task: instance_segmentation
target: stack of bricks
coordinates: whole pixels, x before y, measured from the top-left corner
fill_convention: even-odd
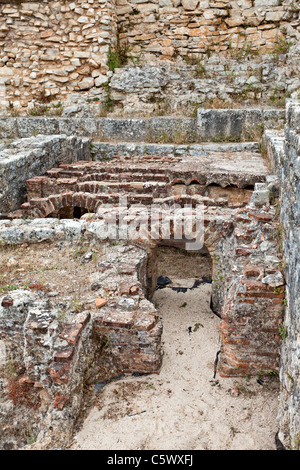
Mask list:
[[[244,376],[254,370],[260,370],[266,372],[278,371],[281,341],[280,330],[282,325],[285,300],[285,282],[281,270],[281,255],[278,248],[277,231],[277,223],[273,207],[269,211],[247,208],[236,216],[235,227],[233,231],[231,248],[234,249],[234,256],[230,256],[231,270],[236,272],[234,276],[228,275],[226,292],[224,297],[221,315],[221,333],[223,344],[223,348],[220,372],[223,376],[236,375]]]

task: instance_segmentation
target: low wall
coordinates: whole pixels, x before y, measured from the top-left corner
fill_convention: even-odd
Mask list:
[[[70,136],[92,137],[95,141],[125,141],[172,143],[187,143],[213,140],[218,141],[259,141],[264,129],[284,127],[285,117],[285,109],[255,109],[218,109],[214,110],[198,109],[196,118],[157,117],[134,119],[120,119],[100,117],[96,118],[86,118],[82,117],[74,118],[52,117],[0,117],[0,139],[9,139],[22,138],[41,134],[45,135],[62,134]]]
[[[45,219],[18,225],[14,222],[0,221],[1,241],[1,250],[10,251],[9,244],[15,243],[10,249],[23,249],[45,243],[50,252],[57,250],[58,244],[77,253],[81,250],[91,250],[95,241],[97,248],[104,247],[105,254],[96,265],[92,260],[87,267],[85,281],[89,287],[80,297],[81,307],[70,304],[70,287],[64,286],[63,298],[58,301],[51,285],[34,284],[2,292],[0,296],[0,397],[1,401],[0,420],[1,429],[0,444],[1,449],[19,449],[34,442],[33,450],[62,448],[70,442],[75,423],[81,412],[85,393],[96,394],[97,384],[103,385],[122,374],[159,372],[162,358],[161,345],[162,325],[155,308],[145,297],[147,277],[147,255],[144,250],[131,246],[114,245],[100,241],[93,231],[92,223],[83,228],[84,221]],[[27,260],[27,254],[23,252],[23,261]],[[62,304],[67,309],[62,316]],[[40,269],[46,266],[41,259]]]
[[[0,184],[1,188],[0,197],[0,215],[11,211],[17,209],[24,200],[26,187],[26,180],[34,176],[39,176],[45,174],[45,172],[60,163],[70,163],[79,160],[85,160],[89,159],[90,153],[90,141],[86,138],[69,137],[65,135],[58,135],[47,136],[41,135],[41,136],[25,138],[8,144],[3,144],[0,148]]]

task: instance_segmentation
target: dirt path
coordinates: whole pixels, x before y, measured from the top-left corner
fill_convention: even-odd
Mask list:
[[[96,402],[75,438],[71,449],[130,450],[199,450],[271,450],[275,449],[274,437],[277,430],[276,423],[278,385],[277,381],[268,377],[264,379],[264,386],[257,384],[257,378],[247,379],[230,379],[217,377],[213,381],[213,364],[219,347],[218,318],[209,309],[210,284],[202,284],[198,288],[182,293],[166,288],[156,291],[154,300],[157,304],[164,323],[163,344],[165,352],[161,372],[157,375],[135,377],[131,376],[109,384],[98,393]],[[185,281],[181,279],[179,283],[193,285],[193,279]],[[192,326],[192,334],[188,334],[188,326]]]

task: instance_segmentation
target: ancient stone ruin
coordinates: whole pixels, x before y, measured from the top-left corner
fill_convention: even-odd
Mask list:
[[[163,366],[163,321],[152,299],[158,280],[158,248],[163,245],[204,251],[211,261],[211,309],[220,319],[220,348],[217,371],[221,378],[279,375],[278,438],[286,449],[299,449],[300,437],[299,295],[300,137],[300,7],[291,0],[254,0],[209,2],[196,0],[95,0],[11,2],[0,0],[0,240],[1,260],[0,283],[0,399],[1,449],[67,447],[84,402],[86,386],[125,374],[158,374]],[[187,208],[191,226],[177,225],[173,213]],[[54,287],[56,276],[63,294]],[[64,269],[57,267],[64,260]]]

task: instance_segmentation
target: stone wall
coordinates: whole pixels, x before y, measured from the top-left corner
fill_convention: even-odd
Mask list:
[[[116,24],[114,0],[75,0],[74,2],[46,1],[40,2],[5,2],[0,4],[0,80],[6,87],[6,102],[12,102],[16,108],[22,108],[34,99],[38,102],[45,102],[54,98],[62,99],[76,91],[82,91],[95,87],[95,93],[99,92],[99,88],[108,80],[107,53],[110,45],[116,36],[115,30]]]
[[[23,250],[38,243],[47,242],[50,251],[57,250],[60,245],[70,249],[75,253],[83,249],[92,250],[94,245],[104,247],[105,255],[97,264],[89,263],[86,273],[86,281],[90,289],[81,297],[82,307],[75,306],[68,302],[69,293],[67,288],[63,300],[56,300],[57,293],[45,288],[40,284],[33,284],[0,294],[0,422],[1,428],[0,445],[2,449],[19,449],[28,444],[34,434],[34,449],[66,446],[71,438],[75,422],[81,412],[85,394],[99,384],[104,384],[123,373],[159,373],[162,357],[161,344],[162,324],[154,305],[145,298],[147,275],[147,256],[146,251],[133,246],[113,245],[99,240],[93,230],[93,224],[86,224],[82,221],[65,220],[60,223],[57,219],[46,219],[18,225],[13,222],[10,226],[0,223],[1,241],[6,240],[7,246],[1,245],[1,250],[9,250],[9,244],[16,243]],[[67,309],[62,316],[62,303]]]
[[[253,194],[253,201],[248,205],[235,208],[211,206],[205,209],[204,225],[205,229],[204,242],[213,259],[212,309],[222,318],[221,326],[222,348],[219,371],[222,376],[252,375],[277,371],[281,341],[280,332],[285,294],[284,281],[281,271],[281,261],[277,243],[277,221],[274,206],[269,206],[269,192],[267,187],[263,192],[260,183]],[[32,202],[36,205],[32,209],[37,220],[26,219],[26,224],[22,223],[22,219],[10,221],[2,221],[0,235],[3,244],[12,243],[23,243],[45,240],[55,236],[62,239],[67,234],[80,237],[81,232],[86,239],[105,240],[110,237],[117,238],[118,228],[114,225],[119,208],[110,201],[109,207],[104,206],[97,211],[97,219],[93,221],[74,221],[62,220],[60,224],[56,224],[54,219],[42,219],[57,207],[76,206],[87,207],[91,213],[96,212],[95,206],[99,201],[91,194],[77,193],[73,195],[71,191],[43,199],[36,197]],[[129,302],[127,315],[110,307],[96,323],[97,331],[105,335],[113,329],[112,344],[122,359],[123,370],[128,370],[127,363],[139,361],[140,357],[136,354],[136,343],[140,337],[135,331],[137,317],[131,308]],[[139,233],[138,243],[150,252],[155,248],[155,242]],[[106,267],[103,275],[106,280],[112,280],[117,267]],[[150,286],[149,295],[155,280],[153,278],[143,283]],[[136,240],[136,232],[128,233],[128,240]],[[121,290],[130,293],[130,284],[125,283]],[[147,360],[145,355],[143,361],[145,372],[147,369]],[[130,221],[134,208],[132,213],[128,208],[128,217]],[[153,333],[153,337],[157,342],[157,335]]]
[[[154,0],[150,2],[131,0],[118,0],[117,9],[120,43],[128,58],[126,69],[116,69],[111,81],[111,98],[118,104],[115,112],[132,113],[142,112],[153,113],[187,113],[192,114],[197,106],[218,107],[227,107],[238,106],[244,101],[261,105],[269,105],[275,102],[282,105],[286,96],[297,97],[300,89],[299,70],[299,5],[291,1],[237,1],[226,0],[221,2],[166,0]]]
[[[299,206],[300,190],[300,103],[291,101],[287,103],[287,123],[285,129],[281,134],[270,132],[266,133],[266,145],[281,186],[281,216],[280,237],[285,263],[285,272],[287,288],[286,293],[286,300],[285,317],[282,334],[284,340],[282,349],[280,373],[281,389],[279,414],[280,436],[287,448],[299,449],[300,443],[300,408],[299,404],[300,390],[300,369],[299,365],[300,345],[300,320],[299,316],[300,308],[299,271],[300,232],[299,228],[300,220],[300,210]]]
[[[280,331],[282,320],[282,310],[285,294],[284,279],[281,272],[281,261],[276,242],[277,224],[274,207],[269,205],[267,193],[264,200],[257,198],[260,184],[257,184],[250,204],[243,210],[238,211],[234,218],[223,226],[222,234],[224,238],[216,253],[216,272],[214,286],[223,289],[220,328],[222,340],[222,347],[220,372],[222,376],[253,374],[258,371],[268,374],[278,371],[280,346],[281,342]]]
[[[67,113],[86,107],[94,113],[112,112],[115,102],[120,105],[116,111],[128,111],[133,103],[121,103],[127,90],[122,86],[122,82],[131,82],[142,105],[130,111],[166,114],[178,110],[183,112],[187,104],[191,105],[190,114],[196,106],[218,99],[223,103],[251,99],[260,103],[262,99],[279,101],[288,96],[296,97],[300,87],[299,74],[299,6],[293,0],[241,1],[226,0],[221,2],[165,0],[117,0],[78,0],[70,1],[14,2],[0,2],[0,93],[2,103],[13,113],[27,112],[28,103],[30,112],[42,112],[33,105],[54,100],[56,106],[62,101],[67,104]],[[63,109],[49,106],[52,113],[62,113]],[[143,79],[150,82],[140,88]],[[128,69],[124,76],[123,69],[124,65]],[[147,67],[140,71],[140,66]]]
[[[96,118],[78,117],[0,117],[0,140],[30,137],[38,134],[49,135],[62,135],[88,137],[96,141],[117,143],[128,142],[181,144],[199,143],[214,140],[214,142],[258,142],[264,129],[278,129],[284,126],[285,118],[285,110],[273,108],[262,110],[258,108],[253,109],[227,110],[214,110],[198,109],[197,117],[191,118],[178,117],[174,118],[168,116],[136,119],[119,119],[100,117]]]
[[[299,31],[299,24],[298,20],[299,6],[290,0],[281,1],[277,0],[245,0],[239,1],[225,0],[218,2],[203,0],[154,0],[150,1],[138,0],[116,0],[117,12],[120,29],[120,38],[127,41],[128,45],[137,53],[142,49],[145,54],[169,60],[177,56],[184,58],[190,55],[201,54],[214,51],[222,52],[236,47],[240,49],[250,47],[253,52],[259,50],[272,50],[279,39],[283,37],[283,32],[287,32],[289,37],[295,36]]]

